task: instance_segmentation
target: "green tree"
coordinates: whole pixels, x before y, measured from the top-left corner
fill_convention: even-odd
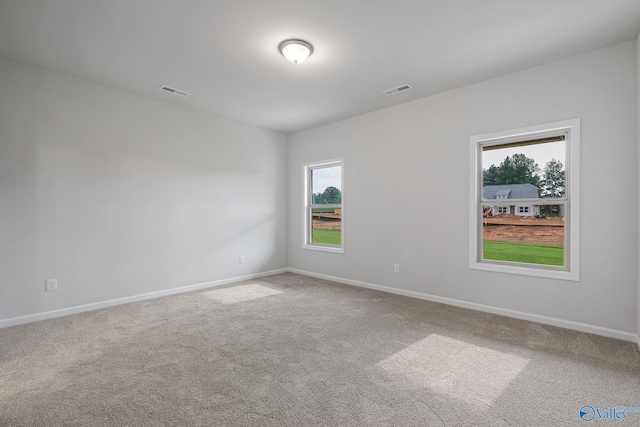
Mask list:
[[[543,172],[542,187],[542,197],[549,198],[554,198],[561,197],[563,192],[565,189],[565,174],[564,165],[558,160],[553,159],[545,165]]]
[[[337,188],[332,186],[328,186],[323,193],[313,193],[312,198],[312,204],[341,204],[341,191]]]
[[[532,184],[539,188],[541,180],[540,175],[540,170],[535,160],[527,157],[523,154],[515,154],[512,156],[507,156],[499,166],[492,165],[483,171],[483,185],[523,184],[528,183]]]
[[[491,165],[489,168],[484,170],[483,173],[483,185],[498,185],[499,179],[498,175],[499,173],[499,169],[496,165]]]

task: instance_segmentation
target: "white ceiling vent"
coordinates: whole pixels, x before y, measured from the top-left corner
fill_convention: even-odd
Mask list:
[[[412,88],[410,85],[406,84],[403,85],[383,91],[386,95],[391,95],[404,91],[408,90]]]
[[[160,89],[164,91],[168,92],[185,97],[187,97],[192,94],[191,93],[173,88],[168,86],[161,86]]]

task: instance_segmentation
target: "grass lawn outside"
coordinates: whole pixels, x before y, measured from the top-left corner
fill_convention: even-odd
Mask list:
[[[313,213],[334,213],[336,209],[337,208],[313,208]]]
[[[314,228],[312,231],[312,243],[317,244],[321,244],[341,246],[341,230],[332,230],[318,229]]]
[[[483,245],[483,259],[545,265],[563,266],[564,248],[560,246],[554,246],[531,244],[504,242],[493,242],[485,241]]]

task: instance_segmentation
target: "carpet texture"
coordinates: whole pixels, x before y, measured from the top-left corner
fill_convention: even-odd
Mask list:
[[[0,425],[5,426],[477,426],[559,426],[586,425],[580,416],[593,418],[589,425],[618,425],[618,421],[600,417],[611,407],[640,407],[640,355],[633,344],[579,332],[408,298],[287,273],[237,284],[124,305],[0,330]],[[640,425],[640,412],[629,412],[624,425]]]

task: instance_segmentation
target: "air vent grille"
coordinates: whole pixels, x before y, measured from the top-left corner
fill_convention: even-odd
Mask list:
[[[403,85],[383,91],[386,95],[391,95],[404,91],[408,90],[412,88],[410,85],[406,84]]]
[[[187,97],[191,95],[191,93],[177,89],[164,85],[160,87],[161,90],[178,95],[185,97]]]

